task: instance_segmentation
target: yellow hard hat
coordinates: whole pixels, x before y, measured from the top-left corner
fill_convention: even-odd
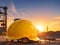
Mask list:
[[[38,40],[37,35],[37,30],[30,21],[26,20],[18,20],[16,21],[10,25],[10,27],[8,29],[8,34],[7,32],[8,36],[9,37],[12,39],[20,39],[26,37],[31,40],[37,41]]]

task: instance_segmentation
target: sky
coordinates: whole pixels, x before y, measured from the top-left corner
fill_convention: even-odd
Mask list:
[[[14,18],[19,18],[29,20],[35,25],[43,25],[44,29],[45,32],[46,30],[47,25],[49,29],[49,31],[60,31],[60,1],[58,0],[0,0],[0,6],[7,6],[8,8],[8,26],[12,23]]]

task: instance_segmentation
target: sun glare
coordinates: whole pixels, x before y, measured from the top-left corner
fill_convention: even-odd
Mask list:
[[[43,32],[43,26],[41,25],[36,25],[36,28],[41,32]]]

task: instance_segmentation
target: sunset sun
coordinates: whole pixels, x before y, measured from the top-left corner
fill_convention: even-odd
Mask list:
[[[41,25],[36,25],[36,28],[41,32],[43,32],[43,26]]]

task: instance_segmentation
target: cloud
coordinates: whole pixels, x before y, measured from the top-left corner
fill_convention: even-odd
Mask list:
[[[9,11],[13,13],[17,14],[17,11],[13,3],[12,1],[9,7]]]
[[[60,30],[60,16],[55,16],[57,17],[53,17],[50,21],[48,25],[50,30],[57,30],[55,31]]]
[[[7,25],[8,27],[12,24],[10,23],[13,23],[14,19],[14,14],[16,17],[17,13],[16,9],[13,3],[11,1],[11,3],[8,8],[8,13],[7,11],[8,15],[7,18],[8,16],[7,21]]]
[[[19,14],[20,17],[24,19],[31,19],[31,16],[29,12],[22,10],[21,10]]]
[[[60,20],[60,16],[58,16],[55,18]]]

